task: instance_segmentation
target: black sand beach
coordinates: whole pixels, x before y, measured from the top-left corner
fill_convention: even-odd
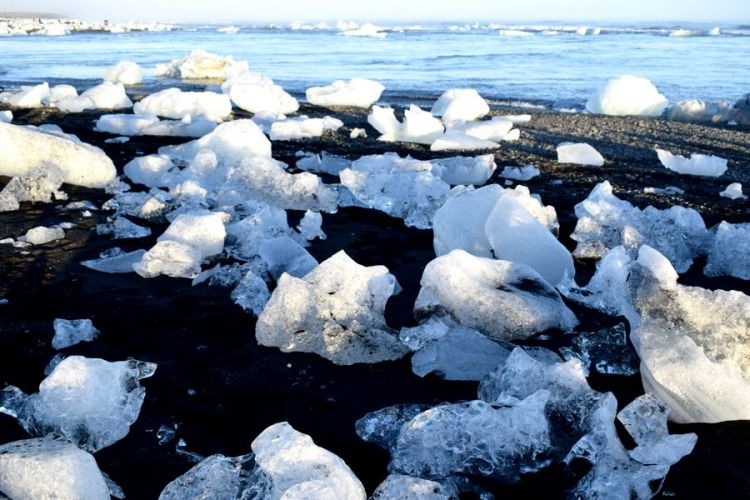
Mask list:
[[[185,450],[203,456],[219,453],[232,457],[250,452],[250,441],[267,426],[285,420],[343,458],[371,493],[387,474],[388,453],[357,438],[353,423],[367,412],[398,403],[434,403],[475,399],[476,384],[444,381],[432,376],[422,379],[412,374],[408,360],[343,368],[311,354],[288,354],[256,345],[253,316],[231,302],[228,289],[203,285],[192,287],[189,280],[102,274],[79,265],[116,245],[128,250],[148,248],[167,225],[151,224],[153,237],[116,242],[91,230],[108,215],[99,210],[90,217],[58,210],[65,202],[47,205],[24,203],[19,211],[0,214],[0,238],[19,236],[33,226],[73,222],[64,240],[22,250],[0,244],[0,296],[10,302],[0,306],[0,387],[10,384],[34,393],[54,352],[50,345],[53,318],[91,318],[102,334],[96,341],[73,346],[62,352],[114,360],[133,358],[159,364],[155,376],[145,381],[146,397],[140,416],[126,438],[96,454],[98,465],[134,499],[156,498],[166,484],[195,464],[175,447],[183,439]],[[672,122],[660,119],[593,116],[494,106],[492,115],[531,112],[531,123],[521,126],[521,140],[504,144],[495,153],[498,171],[490,182],[504,183],[498,175],[503,166],[536,165],[543,174],[524,184],[556,209],[561,225],[560,240],[572,251],[570,235],[576,222],[574,208],[599,181],[610,180],[618,196],[644,208],[648,203],[662,209],[677,204],[698,209],[709,227],[723,220],[742,223],[750,220],[749,202],[722,198],[717,194],[733,181],[750,187],[750,128]],[[309,250],[320,262],[342,248],[361,265],[386,265],[404,289],[388,303],[386,319],[393,328],[414,324],[411,313],[423,267],[434,257],[431,232],[405,227],[402,221],[371,210],[348,208],[322,218],[327,240],[314,242]],[[699,437],[695,451],[671,468],[661,495],[682,498],[749,498],[750,490],[750,422],[707,425],[672,425],[672,432],[696,432]],[[423,159],[439,157],[423,145],[379,143],[363,111],[345,110],[334,112],[304,104],[299,114],[337,116],[346,126],[322,139],[273,143],[274,157],[293,166],[296,151],[326,152],[350,158],[393,151]],[[160,146],[182,142],[171,138],[134,137],[124,144],[104,143],[111,135],[92,131],[99,113],[63,114],[47,110],[13,110],[15,124],[56,124],[84,141],[102,148],[120,169],[135,156],[154,153]],[[559,498],[585,473],[585,469],[558,466],[509,486],[480,480],[498,498]],[[705,153],[729,159],[729,171],[719,179],[681,176],[662,167],[653,150],[656,145],[678,154]],[[564,141],[589,142],[608,160],[602,168],[556,164],[555,145]],[[593,389],[614,391],[621,408],[643,392],[639,377],[593,376],[589,379]],[[701,258],[680,281],[708,288],[732,289],[750,293],[750,282],[703,276]],[[619,321],[570,304],[582,322],[577,331],[590,331]],[[99,206],[111,197],[102,191],[65,186],[71,201],[88,200]],[[0,443],[28,437],[13,418],[0,415]],[[528,343],[555,348],[570,343],[570,336],[548,331],[549,340],[531,339]],[[677,186],[686,192],[680,196],[644,194],[643,187]],[[161,446],[155,434],[161,425],[176,426],[176,439]],[[593,263],[576,262],[580,283],[593,272]],[[348,137],[352,127],[366,128],[369,138],[352,140]],[[9,180],[0,176],[0,187]]]

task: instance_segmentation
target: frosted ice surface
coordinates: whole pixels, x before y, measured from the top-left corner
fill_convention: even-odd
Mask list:
[[[161,155],[150,155],[135,158],[129,162],[124,167],[124,173],[131,181],[138,184],[142,184],[150,188],[157,187],[166,187],[170,185],[169,172],[175,168],[174,164],[167,156]]]
[[[640,245],[650,245],[668,257],[678,272],[684,272],[690,267],[694,258],[704,252],[710,236],[703,220],[699,213],[692,209],[676,205],[663,211],[650,206],[642,210],[614,196],[612,186],[607,180],[596,186],[585,200],[574,207],[578,221],[571,238],[578,243],[573,255],[579,258],[600,258],[610,249],[620,245],[624,246],[632,257]]]
[[[93,456],[60,438],[45,437],[12,442],[0,446],[0,493],[14,499],[50,499],[55,498],[64,499],[109,500],[111,495],[106,482]]]
[[[114,362],[79,356],[70,356],[59,363],[48,377],[41,382],[38,393],[14,400],[9,409],[7,401],[0,405],[15,413],[20,424],[32,435],[45,435],[55,431],[83,449],[92,452],[113,444],[126,436],[130,427],[138,417],[145,395],[145,390],[138,380],[152,376],[156,369],[156,364],[133,360]],[[15,387],[9,387],[0,393],[0,399]]]
[[[134,105],[134,113],[139,114],[151,114],[167,118],[182,119],[187,115],[195,118],[199,117],[218,122],[226,119],[231,115],[232,109],[229,97],[225,95],[207,91],[199,92],[193,92],[183,91],[178,88],[169,88],[147,96]]]
[[[193,50],[190,55],[175,59],[168,63],[158,64],[156,68],[156,75],[171,78],[177,78],[186,80],[199,79],[206,79],[223,80],[232,75],[248,70],[248,63],[244,61],[236,61],[230,56],[222,56],[199,50]]]
[[[639,361],[637,355],[628,342],[627,331],[624,323],[619,323],[615,326],[591,332],[581,332],[572,339],[571,347],[561,349],[566,359],[580,358],[587,372],[591,370],[603,375],[632,376],[638,374]]]
[[[67,195],[59,190],[64,181],[64,174],[60,169],[54,166],[42,166],[24,175],[12,178],[0,192],[0,212],[16,210],[20,207],[20,203],[25,201],[49,203],[54,199],[59,200],[67,200]]]
[[[57,350],[72,346],[81,342],[91,341],[98,337],[100,333],[94,326],[91,319],[69,320],[57,318],[53,321],[54,335],[52,342],[52,347]]]
[[[378,140],[389,142],[410,142],[430,145],[442,136],[444,132],[444,127],[441,121],[415,105],[411,105],[409,109],[404,112],[404,119],[402,123],[398,121],[392,108],[384,108],[374,105],[368,119],[368,123],[374,127],[381,135]]]
[[[668,151],[656,149],[658,157],[663,166],[680,174],[689,175],[713,177],[718,177],[725,173],[727,169],[727,160],[716,156],[698,154],[694,153],[688,158],[678,155],[674,155]]]
[[[222,89],[239,108],[255,114],[255,118],[259,116],[278,118],[295,112],[300,108],[297,100],[266,76],[257,73],[245,72],[234,76],[222,85]]]
[[[380,97],[385,87],[377,81],[360,78],[355,78],[347,81],[338,80],[329,85],[320,87],[312,87],[306,90],[306,97],[309,102],[316,105],[326,107],[349,107],[368,108],[374,104]]]
[[[433,173],[433,165],[428,162],[416,160],[410,157],[402,158],[396,153],[386,153],[382,155],[365,156],[353,162],[350,168],[342,170],[340,174],[341,183],[349,189],[355,198],[367,206],[384,212],[394,217],[403,218],[407,226],[425,229],[431,227],[433,217],[438,208],[442,205],[450,189],[449,185]]]
[[[536,167],[532,165],[528,165],[522,167],[506,166],[500,174],[500,176],[507,179],[511,179],[519,181],[527,181],[540,175],[540,170]]]
[[[618,78],[610,80],[601,88],[591,96],[586,105],[586,109],[592,113],[610,115],[650,116],[655,117],[661,115],[668,105],[668,101],[648,79],[630,75],[624,75]]]
[[[395,292],[397,281],[384,266],[364,267],[353,261],[344,251],[340,251],[307,274],[301,279],[285,274],[281,276],[270,300],[258,319],[255,336],[261,345],[277,347],[286,352],[310,352],[315,353],[337,364],[372,363],[401,358],[407,350],[399,341],[394,331],[386,325],[383,313],[387,300]]]
[[[40,168],[54,166],[62,171],[65,183],[94,188],[103,188],[116,178],[116,170],[113,163],[101,149],[57,135],[10,124],[0,123],[0,149],[3,153],[0,157],[0,175],[12,177],[17,176],[24,176]]]
[[[569,280],[561,282],[558,286],[558,290],[567,298],[610,315],[623,315],[632,307],[627,286],[627,281],[631,259],[626,250],[623,246],[617,246],[608,251],[598,263],[596,272],[589,282],[585,287],[578,287],[572,279],[572,276],[568,276]]]
[[[246,311],[250,311],[256,316],[260,314],[270,299],[270,293],[265,282],[250,269],[244,276],[230,294],[232,300]]]
[[[556,149],[557,153],[557,159],[558,163],[594,166],[603,166],[605,160],[597,150],[588,144],[584,143],[573,143],[565,142],[558,145]]]
[[[433,170],[433,175],[439,175],[444,182],[453,185],[482,185],[486,183],[497,168],[494,159],[494,155],[489,154],[480,156],[472,157],[459,156],[432,160]]]
[[[312,118],[302,115],[302,116],[274,122],[271,127],[270,136],[271,140],[276,141],[285,141],[307,139],[321,137],[325,131],[336,131],[344,125],[342,121],[328,116],[321,118]]]
[[[448,313],[463,326],[475,329],[488,336],[499,340],[522,339],[551,328],[570,330],[578,323],[575,316],[565,305],[556,290],[545,281],[533,270],[525,265],[502,260],[488,259],[474,256],[462,250],[455,250],[430,262],[426,267],[420,282],[422,286],[415,305],[415,314],[418,318]]]
[[[458,491],[451,485],[446,485],[438,482],[420,478],[401,474],[390,474],[376,489],[372,496],[372,500],[391,500],[395,499],[406,500],[447,500],[458,498]]]
[[[743,195],[742,183],[735,182],[730,184],[726,187],[724,191],[720,192],[720,196],[734,200],[741,199],[747,199],[747,195]]]
[[[164,275],[175,278],[192,278],[199,274],[202,258],[200,250],[192,245],[176,241],[167,240],[159,242],[144,254],[139,262],[133,265],[133,270],[142,277],[149,278]]]
[[[367,414],[355,422],[355,430],[358,436],[363,440],[377,445],[384,449],[391,451],[395,449],[402,426],[418,415],[429,409],[431,405],[421,404],[401,404],[387,407]]]
[[[319,154],[308,153],[303,156],[296,163],[296,167],[301,170],[338,176],[341,170],[348,168],[351,164],[351,160],[341,157],[332,155],[324,151]]]
[[[297,227],[300,234],[306,241],[311,241],[317,238],[321,240],[326,240],[326,235],[322,229],[322,215],[318,212],[307,210]]]
[[[237,164],[249,157],[258,156],[271,157],[271,143],[256,124],[252,120],[242,119],[219,124],[215,130],[199,139],[181,145],[164,147],[159,149],[159,153],[168,156],[173,159],[188,162],[192,161],[201,150],[208,149],[214,153],[219,163],[224,164]]]
[[[682,423],[709,422],[750,419],[750,297],[738,291],[709,290],[677,284],[677,274],[666,258],[650,247],[644,245],[639,252],[639,258],[631,267],[629,283],[635,306],[640,316],[632,315],[628,318],[631,324],[631,338],[641,361],[641,375],[645,389],[661,399],[671,408],[671,420]]]
[[[101,235],[110,235],[115,239],[133,239],[147,237],[152,233],[150,228],[140,226],[136,224],[124,217],[116,216],[112,221],[105,224],[101,224],[97,226],[97,233]]]
[[[143,82],[143,76],[141,68],[137,63],[131,61],[123,60],[110,67],[104,72],[104,81],[115,83],[121,83],[124,85],[137,85]]]
[[[457,88],[445,91],[433,105],[431,110],[432,114],[442,118],[444,122],[449,122],[457,120],[469,121],[476,120],[483,117],[489,113],[490,109],[487,103],[479,94],[475,89],[461,89]]]
[[[451,151],[461,151],[466,152],[484,150],[490,150],[499,148],[499,144],[493,141],[480,139],[468,134],[454,129],[450,129],[431,143],[430,150],[434,152]]]
[[[137,250],[127,253],[118,248],[114,248],[102,253],[98,259],[82,261],[81,265],[100,272],[111,273],[125,273],[134,272],[133,266],[141,261],[146,250]]]
[[[268,240],[261,244],[259,248],[259,256],[267,263],[269,272],[277,281],[283,273],[287,273],[296,278],[302,278],[313,269],[317,267],[318,263],[313,256],[298,243],[285,235],[280,237]]]
[[[708,260],[703,272],[708,276],[717,276],[726,275],[750,281],[750,253],[744,250],[750,248],[750,223],[744,223],[732,224],[722,221],[716,228],[713,241],[708,251]]]
[[[223,250],[226,233],[223,215],[218,213],[205,212],[183,213],[176,218],[159,238],[158,242],[173,241],[189,245],[195,248],[203,259],[215,255],[220,254]]]
[[[95,130],[125,136],[152,136],[175,137],[201,137],[213,131],[217,125],[215,122],[201,117],[194,119],[190,115],[186,115],[179,120],[160,120],[155,114],[108,114],[100,117],[95,124]]]
[[[281,236],[292,236],[293,232],[288,226],[286,211],[282,209],[258,202],[246,205],[246,216],[239,221],[227,225],[226,252],[233,257],[242,260],[249,260],[259,255],[261,245],[266,241]]]
[[[251,447],[255,455],[255,461],[273,482],[274,490],[267,498],[273,500],[282,499],[307,498],[361,500],[366,498],[364,487],[344,461],[336,455],[316,445],[310,436],[296,431],[286,422],[280,422],[267,428],[252,442]]]
[[[494,117],[488,120],[473,122],[466,122],[459,120],[446,123],[447,129],[467,135],[480,140],[497,142],[517,139],[520,132],[512,130],[515,122],[504,117]]]
[[[65,232],[60,227],[52,227],[38,226],[28,230],[25,234],[19,238],[19,240],[34,245],[42,245],[65,237]]]

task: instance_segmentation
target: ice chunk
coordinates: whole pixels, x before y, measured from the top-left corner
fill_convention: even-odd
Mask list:
[[[118,441],[126,436],[130,427],[138,417],[145,395],[145,390],[138,381],[152,376],[156,369],[156,364],[133,360],[114,362],[78,356],[70,356],[61,361],[39,387],[39,392],[27,397],[16,397],[10,402],[1,400],[15,388],[9,387],[0,393],[0,405],[16,414],[20,424],[32,435],[45,435],[52,432],[58,433],[87,451],[94,452]]]
[[[595,166],[599,167],[603,165],[605,160],[597,150],[588,144],[584,143],[570,143],[566,142],[558,145],[556,149],[557,153],[557,162],[562,163]]]
[[[601,88],[591,96],[586,105],[586,109],[592,113],[610,115],[648,116],[660,116],[667,106],[669,102],[648,79],[630,75],[624,75],[618,78],[610,80]]]
[[[351,165],[351,161],[345,158],[333,155],[324,151],[319,154],[306,153],[301,159],[296,162],[296,167],[301,170],[338,176],[341,171]]]
[[[259,249],[259,255],[268,265],[269,272],[277,281],[284,272],[296,278],[302,278],[312,270],[318,266],[318,262],[297,242],[286,236],[282,236],[262,243]]]
[[[127,253],[118,248],[114,248],[102,253],[98,259],[82,261],[81,265],[100,272],[111,273],[125,273],[134,272],[133,266],[141,261],[146,251],[142,249]]]
[[[430,150],[434,152],[449,151],[466,151],[489,150],[500,148],[498,143],[487,140],[479,139],[473,136],[454,129],[450,129],[443,135],[432,142]]]
[[[222,89],[237,106],[258,116],[278,117],[296,112],[299,108],[299,104],[296,99],[267,77],[256,73],[246,72],[234,76],[222,85]]]
[[[328,116],[321,118],[309,118],[304,115],[295,118],[274,122],[271,127],[270,136],[271,140],[278,141],[284,141],[305,139],[321,137],[325,131],[335,131],[343,126],[343,122],[335,118]]]
[[[255,461],[273,482],[274,490],[267,498],[273,499],[314,498],[362,500],[366,498],[364,487],[344,461],[336,455],[316,445],[310,436],[296,431],[286,422],[280,422],[267,428],[252,442],[251,447],[255,455]]]
[[[750,248],[750,223],[732,224],[723,221],[717,226],[713,241],[708,252],[708,260],[703,272],[708,276],[719,276],[726,275],[750,281],[750,254],[739,249]]]
[[[0,101],[17,108],[36,108],[44,106],[43,101],[49,95],[50,89],[48,83],[46,82],[33,86],[22,86],[18,92],[5,93],[0,97]]]
[[[106,224],[101,224],[97,226],[97,233],[101,235],[110,235],[115,239],[133,239],[146,237],[151,234],[151,229],[137,225],[124,217],[116,216],[114,219]]]
[[[61,85],[56,85],[50,88],[49,93],[43,102],[48,105],[54,106],[56,103],[65,99],[78,97],[78,93],[75,87],[71,85],[63,84],[59,84]]]
[[[629,294],[627,286],[627,281],[631,259],[626,250],[623,246],[617,246],[608,251],[597,265],[596,273],[585,287],[578,287],[569,275],[570,281],[561,283],[558,287],[559,291],[567,298],[610,315],[624,315],[631,307]]]
[[[473,328],[490,337],[500,340],[522,339],[551,328],[570,330],[578,323],[575,316],[565,305],[556,291],[534,271],[526,265],[500,260],[487,259],[474,256],[462,250],[455,250],[433,260],[426,267],[420,282],[422,286],[415,305],[415,315],[420,318],[435,314],[449,314],[465,327]]]
[[[692,153],[689,159],[679,155],[674,155],[666,150],[656,149],[658,157],[663,166],[680,174],[711,177],[717,177],[723,175],[727,169],[727,160],[719,157]]]
[[[634,351],[628,342],[626,328],[624,323],[618,323],[617,325],[592,332],[584,332],[577,335],[573,338],[571,347],[561,349],[567,359],[577,358],[581,360],[587,372],[591,369],[602,375],[632,376],[637,374],[639,361]]]
[[[232,107],[228,96],[207,91],[201,92],[185,92],[178,88],[169,88],[147,96],[134,105],[134,113],[139,114],[151,114],[167,118],[182,119],[187,115],[194,117],[202,117],[208,120],[219,122],[226,119],[231,115]]]
[[[173,78],[179,78],[184,80],[199,79],[208,79],[223,80],[230,76],[244,71],[248,71],[248,64],[244,61],[236,61],[230,56],[225,57],[200,50],[195,50],[189,55],[181,58],[175,59],[168,63],[156,65],[156,75],[159,76]]]
[[[342,31],[341,34],[345,36],[367,37],[374,38],[385,38],[387,35],[383,28],[380,27],[371,23],[364,23],[366,24]]]
[[[380,97],[385,87],[377,81],[360,78],[355,78],[347,81],[338,80],[327,86],[319,87],[312,87],[306,90],[306,97],[309,102],[316,105],[326,107],[347,107],[368,108],[374,104]]]
[[[143,76],[141,68],[137,63],[131,61],[123,60],[105,70],[104,79],[105,81],[115,83],[121,83],[124,85],[137,85],[143,82]]]
[[[13,119],[13,115],[11,111],[9,110],[2,110],[4,111],[0,111],[0,123],[10,123]]]
[[[479,94],[475,89],[462,88],[455,88],[445,91],[433,105],[431,110],[432,114],[442,118],[444,122],[449,122],[457,120],[468,121],[476,120],[483,117],[489,113],[490,109],[488,104]]]
[[[159,153],[167,156],[173,159],[188,162],[192,161],[201,150],[208,149],[215,154],[218,162],[222,164],[238,164],[244,159],[254,156],[271,157],[271,144],[260,129],[252,120],[242,119],[219,124],[215,130],[199,139],[181,145],[164,147],[159,149]]]
[[[679,206],[673,206],[666,210],[659,210],[650,206],[642,210],[614,196],[612,186],[607,180],[596,186],[585,200],[574,207],[578,221],[571,238],[578,242],[574,255],[579,258],[600,258],[611,248],[621,245],[625,247],[632,257],[639,247],[645,244],[655,248],[668,257],[678,272],[684,272],[690,267],[694,258],[704,252],[709,239],[709,233],[701,216],[696,210]]]
[[[281,236],[293,236],[293,231],[289,227],[285,210],[256,201],[246,204],[245,209],[246,216],[241,220],[228,225],[227,229],[226,252],[233,257],[242,260],[249,260],[259,255],[261,245],[266,241]]]
[[[404,218],[406,225],[423,229],[431,227],[432,219],[435,213],[445,200],[450,188],[440,177],[433,174],[433,166],[428,162],[416,160],[410,157],[402,158],[395,153],[388,153],[381,155],[365,156],[353,162],[350,168],[342,170],[340,174],[341,183],[349,189],[356,199],[368,206],[382,211],[394,217]]]
[[[520,131],[516,130],[512,130],[514,122],[506,117],[493,117],[493,119],[475,122],[466,122],[459,120],[446,123],[447,129],[481,140],[495,142],[517,140],[520,136]]]
[[[455,487],[426,479],[400,474],[390,474],[376,489],[372,496],[372,500],[390,500],[394,499],[407,500],[448,500],[460,497]]]
[[[197,249],[201,259],[220,254],[223,250],[226,233],[223,214],[206,212],[180,214],[157,240],[161,242],[172,241],[189,245]]]
[[[742,185],[741,183],[736,182],[728,185],[724,191],[720,192],[720,196],[734,200],[741,199],[747,199],[747,196],[743,194]]]
[[[396,280],[384,266],[364,267],[353,261],[344,251],[340,251],[300,279],[284,274],[280,278],[270,301],[259,317],[256,326],[256,337],[261,345],[274,346],[286,352],[313,352],[337,364],[372,363],[401,358],[406,352],[393,331],[385,324],[384,311],[386,303],[396,288]]]
[[[25,201],[50,203],[53,199],[60,200],[67,200],[67,195],[59,190],[64,180],[64,174],[60,169],[54,166],[42,166],[22,176],[12,178],[0,192],[0,212],[16,210],[20,207],[20,203]]]
[[[256,464],[253,453],[239,457],[226,457],[222,455],[213,455],[204,459],[198,464],[184,474],[168,484],[160,494],[159,500],[214,499],[268,499],[274,490],[273,480]]]
[[[727,122],[732,119],[732,110],[733,104],[728,101],[722,101],[715,103],[706,102],[701,100],[683,100],[675,104],[668,112],[668,119],[689,122],[705,122],[716,123]]]
[[[27,242],[32,245],[40,245],[65,238],[65,234],[64,230],[58,227],[53,227],[37,226],[27,231],[24,235],[19,238],[19,241]]]
[[[123,109],[132,107],[133,103],[126,94],[124,86],[120,83],[112,83],[107,82],[88,89],[79,96],[60,99],[53,104],[62,111],[75,113],[93,109]]]
[[[250,311],[256,316],[260,314],[270,299],[270,293],[265,282],[250,269],[233,290],[230,296],[232,300],[246,311]]]
[[[14,499],[67,499],[110,500],[110,493],[105,478],[99,469],[93,456],[61,438],[46,437],[12,442],[0,446],[0,493]]]
[[[167,208],[167,202],[170,198],[167,193],[158,189],[152,189],[148,192],[120,192],[113,198],[104,203],[103,210],[115,210],[116,215],[127,215],[147,219],[152,219],[163,215]]]
[[[185,115],[181,120],[161,120],[154,114],[110,114],[101,116],[95,124],[95,130],[102,132],[127,136],[151,136],[174,137],[201,137],[213,131],[218,126],[215,122],[201,117],[194,119],[189,115]]]
[[[101,149],[57,135],[10,124],[0,123],[0,149],[3,153],[0,157],[0,175],[9,176],[24,176],[40,168],[51,166],[59,168],[63,173],[65,183],[93,188],[103,188],[116,178],[116,170],[113,163]]]
[[[149,155],[147,156],[134,158],[124,166],[124,173],[131,181],[138,184],[142,184],[150,188],[157,187],[166,187],[170,185],[169,176],[170,170],[174,169],[175,165],[167,156],[161,155]]]
[[[506,179],[510,179],[520,181],[527,181],[540,175],[540,170],[536,167],[532,165],[528,165],[522,167],[506,166],[500,174],[500,176]]]
[[[400,432],[403,425],[410,421],[418,415],[430,409],[430,405],[422,404],[403,404],[388,407],[368,413],[355,423],[355,430],[358,436],[365,441],[372,443],[388,451],[395,449]]]
[[[433,174],[437,174],[445,182],[452,185],[482,185],[486,183],[497,168],[494,159],[494,155],[489,154],[475,157],[469,157],[459,156],[434,160],[431,162],[433,166]]]
[[[71,320],[61,319],[54,319],[53,326],[55,334],[52,340],[52,348],[59,350],[82,342],[94,340],[100,334],[99,330],[94,327],[90,319]]]
[[[311,241],[317,238],[321,240],[326,239],[326,235],[322,229],[322,215],[318,212],[307,210],[300,222],[297,228],[301,236],[307,241]]]
[[[666,258],[650,247],[644,246],[640,248],[638,260],[631,267],[629,283],[635,306],[640,316],[632,315],[628,318],[631,325],[631,338],[641,361],[641,375],[645,389],[665,402],[672,409],[671,419],[680,423],[709,422],[750,419],[750,297],[738,291],[709,290],[677,284],[677,274]]]
[[[200,250],[192,245],[176,241],[167,240],[159,242],[144,254],[139,262],[133,265],[133,269],[136,273],[145,278],[151,278],[163,274],[170,277],[179,278],[192,278],[199,274],[202,258]]]
[[[401,123],[396,119],[393,108],[385,108],[375,105],[367,119],[369,124],[373,126],[381,135],[378,140],[389,142],[411,142],[430,145],[443,135],[444,127],[440,120],[433,117],[431,113],[424,111],[415,105],[411,105],[409,109],[404,112],[404,119]]]

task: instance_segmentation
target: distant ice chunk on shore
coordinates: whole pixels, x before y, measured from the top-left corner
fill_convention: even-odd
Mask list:
[[[243,72],[232,76],[221,86],[222,90],[237,107],[263,117],[270,117],[275,119],[295,112],[300,108],[297,100],[267,76],[251,72]]]
[[[747,195],[743,195],[743,187],[741,183],[736,182],[728,185],[723,191],[718,194],[722,197],[734,200],[741,199],[747,199]]]
[[[41,245],[65,238],[65,233],[63,229],[59,227],[52,227],[38,226],[28,230],[24,235],[19,238],[19,241],[25,242],[32,245]]]
[[[270,138],[273,141],[285,141],[316,138],[321,137],[325,131],[330,131],[334,132],[344,125],[341,120],[327,116],[320,118],[312,118],[302,115],[302,116],[275,122],[271,125]]]
[[[557,145],[556,149],[557,153],[557,162],[564,164],[573,164],[600,167],[604,165],[605,160],[601,154],[593,147],[586,143],[575,143],[565,142]]]
[[[517,129],[513,129],[514,123],[509,117],[494,117],[489,120],[473,121],[468,122],[460,120],[446,122],[447,131],[463,134],[483,141],[489,141],[497,143],[503,141],[512,141],[517,140],[520,136],[520,131]]]
[[[356,27],[350,27],[353,29],[346,29],[340,33],[345,36],[360,37],[381,38],[385,38],[387,34],[384,30],[384,28],[378,26],[371,23],[366,23]]]
[[[726,275],[750,281],[750,253],[741,249],[750,248],[750,223],[731,224],[723,221],[716,228],[712,243],[708,250],[708,258],[704,273],[708,276],[719,276]]]
[[[668,101],[647,78],[629,75],[624,75],[618,78],[610,80],[601,88],[591,96],[586,105],[586,109],[591,113],[608,115],[631,116],[642,116],[657,117],[661,115],[668,105]]]
[[[139,114],[151,114],[163,117],[181,120],[188,115],[195,118],[202,117],[208,120],[217,122],[225,120],[231,115],[232,107],[228,96],[207,91],[199,92],[190,92],[175,88],[169,88],[147,96],[134,105],[134,113]]]
[[[718,177],[724,174],[727,170],[727,160],[716,156],[706,155],[693,153],[689,158],[678,155],[674,155],[667,150],[656,149],[658,157],[663,166],[679,174],[710,177]]]
[[[715,103],[694,99],[692,100],[685,100],[677,102],[668,112],[667,117],[671,120],[690,122],[724,123],[732,120],[732,112],[733,104],[728,101],[720,101]]]
[[[123,60],[107,69],[104,74],[104,80],[107,82],[116,83],[120,83],[124,85],[137,85],[143,82],[143,75],[141,67],[136,63],[131,61]]]
[[[181,79],[186,80],[201,80],[205,79],[220,80],[225,80],[230,76],[238,73],[248,71],[249,67],[247,61],[236,61],[230,56],[222,56],[214,54],[201,50],[194,50],[190,55],[175,59],[168,63],[158,64],[156,68],[156,75],[164,77]]]
[[[404,112],[404,122],[399,122],[395,116],[393,108],[385,108],[375,105],[367,119],[368,123],[374,127],[381,135],[379,140],[387,142],[411,142],[430,145],[442,136],[445,129],[441,121],[415,105],[411,105],[409,109]]]
[[[49,96],[50,88],[48,82],[44,82],[40,84],[32,86],[22,86],[18,91],[7,91],[0,93],[0,103],[8,104],[13,107],[22,108],[37,108],[45,105],[44,100]]]
[[[54,335],[52,342],[52,347],[57,350],[72,346],[81,342],[87,342],[96,339],[100,334],[99,330],[95,328],[91,319],[68,320],[59,318],[53,321]]]
[[[445,182],[451,185],[484,185],[490,178],[497,168],[493,154],[472,157],[460,156],[436,159],[431,161],[433,175],[437,174]]]
[[[431,111],[434,116],[441,117],[445,123],[458,120],[465,121],[471,121],[479,119],[483,117],[489,113],[490,109],[487,103],[479,94],[475,89],[460,88],[446,90],[433,105]]]
[[[385,88],[382,84],[376,81],[362,78],[355,78],[347,81],[338,80],[327,86],[317,87],[312,87],[306,90],[306,99],[312,104],[325,107],[347,107],[368,108],[377,102]]]
[[[540,171],[536,166],[531,165],[521,167],[513,166],[506,166],[500,174],[500,176],[506,179],[510,179],[520,181],[528,181],[540,175]]]
[[[207,212],[192,212],[178,215],[163,234],[158,238],[158,242],[172,241],[187,244],[198,250],[201,259],[220,254],[223,250],[226,233],[223,214]]]
[[[261,345],[276,347],[285,352],[313,352],[337,364],[374,363],[402,358],[407,351],[393,330],[385,324],[384,311],[387,299],[395,293],[397,282],[384,266],[365,267],[358,264],[348,257],[344,251],[340,251],[300,279],[284,274],[280,278],[270,300],[258,319],[256,327],[256,338]]]
[[[453,129],[449,129],[445,134],[435,140],[431,145],[430,150],[434,152],[451,151],[458,151],[463,152],[476,151],[493,150],[501,147],[497,142],[480,139],[466,133]]]

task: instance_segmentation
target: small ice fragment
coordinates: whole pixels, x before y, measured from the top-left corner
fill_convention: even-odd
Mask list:
[[[658,157],[663,166],[679,174],[710,177],[718,177],[725,173],[727,169],[727,160],[716,156],[698,154],[694,153],[688,158],[678,155],[674,155],[668,151],[656,149]]]
[[[565,142],[557,145],[557,161],[558,163],[594,166],[600,167],[604,165],[604,159],[600,153],[594,148],[588,144],[584,143],[573,143]]]
[[[98,337],[100,333],[94,326],[90,319],[71,320],[61,319],[54,319],[53,325],[55,334],[52,340],[52,347],[58,350],[86,341],[91,341]]]
[[[741,199],[748,199],[747,195],[743,195],[742,183],[735,182],[728,185],[724,191],[720,192],[720,196],[734,200]]]
[[[98,259],[82,261],[81,265],[100,272],[111,273],[127,273],[134,272],[133,266],[141,261],[146,251],[141,249],[126,253],[117,247],[102,253]]]

